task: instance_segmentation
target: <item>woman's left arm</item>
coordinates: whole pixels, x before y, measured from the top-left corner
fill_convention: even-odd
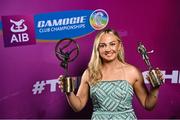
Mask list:
[[[136,81],[133,86],[134,88],[134,90],[137,96],[143,107],[147,110],[153,110],[153,109],[156,105],[158,97],[159,87],[154,88],[152,87],[151,87],[149,92],[144,82],[144,79],[142,74],[137,68],[136,71],[133,73],[135,77]],[[162,75],[158,74],[158,78],[159,76],[162,80]]]

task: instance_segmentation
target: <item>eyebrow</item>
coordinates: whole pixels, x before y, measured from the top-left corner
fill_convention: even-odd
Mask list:
[[[101,42],[99,44],[108,44],[103,42],[101,43]],[[112,41],[108,43],[115,42],[116,42],[116,41]]]

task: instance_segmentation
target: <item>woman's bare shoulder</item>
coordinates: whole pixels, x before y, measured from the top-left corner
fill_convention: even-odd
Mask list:
[[[125,68],[126,68],[130,70],[134,70],[134,71],[139,69],[134,65],[127,63],[124,64]]]
[[[130,64],[126,64],[126,73],[129,75],[127,75],[129,79],[133,84],[137,81],[142,79],[142,74],[140,70],[138,70],[140,69],[135,66]]]
[[[87,68],[83,73],[82,75],[82,79],[80,79],[84,82],[89,82],[89,70]]]
[[[139,68],[134,65],[126,63],[125,66],[125,67],[127,70],[128,71],[132,74],[137,75],[139,75],[141,73]]]

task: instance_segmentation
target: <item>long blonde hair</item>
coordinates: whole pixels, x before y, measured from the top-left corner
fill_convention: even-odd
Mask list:
[[[102,36],[105,34],[113,34],[117,39],[118,40],[120,41],[122,45],[121,49],[118,54],[118,60],[124,63],[125,63],[124,53],[124,49],[121,38],[120,37],[117,32],[111,29],[106,29],[98,33],[96,37],[95,36],[94,46],[93,44],[93,49],[90,61],[88,65],[88,69],[89,73],[90,81],[91,84],[95,84],[102,79],[102,73],[100,67],[101,69],[102,64],[102,60],[99,54],[98,48],[99,44],[100,41]]]

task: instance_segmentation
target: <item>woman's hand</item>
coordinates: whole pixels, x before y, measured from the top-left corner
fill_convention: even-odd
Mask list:
[[[163,75],[160,70],[161,69],[157,68],[155,70],[155,74],[156,74],[158,81],[159,79],[160,84],[164,83],[163,79],[164,81],[164,79]],[[152,78],[154,77],[150,78],[150,71],[146,77],[146,79],[150,82],[151,82],[150,79],[154,79]],[[158,85],[158,87],[159,87],[159,86]]]
[[[59,78],[59,87],[61,90],[61,92],[70,93],[70,92],[74,92],[75,88],[75,83],[74,85],[75,81],[74,83],[75,79],[75,77],[67,77],[63,75],[60,75]]]
[[[59,87],[61,90],[62,93],[64,89],[64,81],[62,80],[66,78],[62,75],[61,74],[58,78],[59,82]]]
[[[163,79],[164,81],[164,79],[163,75],[158,67],[157,69],[156,67],[155,71],[157,75],[157,76],[159,79],[160,81],[161,79],[161,83],[164,83]]]

